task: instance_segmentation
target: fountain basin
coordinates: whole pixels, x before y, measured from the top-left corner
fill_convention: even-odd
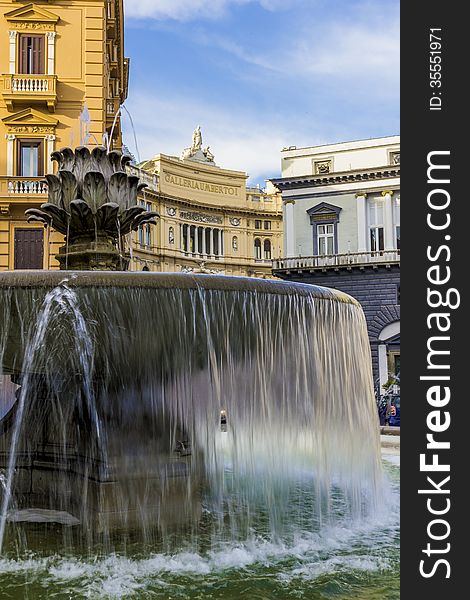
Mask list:
[[[230,505],[228,518],[219,518],[215,538],[236,530],[240,536],[250,528],[251,505],[267,505],[273,532],[282,527],[282,503],[287,501],[293,471],[303,470],[314,473],[319,523],[331,503],[331,495],[344,497],[352,515],[366,513],[377,504],[381,478],[380,453],[367,333],[361,306],[345,293],[313,286],[246,278],[183,274],[81,272],[13,272],[0,275],[0,362],[2,373],[17,385],[17,400],[0,422],[0,469],[6,470],[13,457],[12,498],[16,510],[43,509],[70,513],[91,538],[118,530],[164,535],[169,529],[197,527],[204,509],[222,516]],[[237,502],[227,504],[228,488],[237,490]],[[226,433],[221,431],[220,415],[224,410]],[[228,464],[231,470],[230,486],[224,473]]]

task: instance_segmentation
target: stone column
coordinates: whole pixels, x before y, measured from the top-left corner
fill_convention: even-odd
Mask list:
[[[379,374],[380,382],[380,388],[382,394],[383,392],[383,386],[388,380],[388,370],[387,349],[386,344],[379,344],[378,349]]]
[[[199,227],[195,226],[194,231],[194,253],[197,254],[199,253]]]
[[[10,43],[9,70],[10,74],[15,74],[17,69],[16,68],[16,53],[18,31],[9,31]]]
[[[367,252],[367,225],[366,202],[367,194],[363,192],[356,193],[357,225],[358,239],[358,243],[357,252]]]
[[[51,158],[51,155],[54,151],[54,144],[56,137],[55,135],[47,135],[46,137],[46,141],[47,147],[46,145],[47,159],[47,174],[52,174],[54,170],[54,166],[53,162]]]
[[[13,176],[14,172],[14,148],[15,134],[6,134],[7,144],[7,176]]]
[[[214,230],[212,227],[210,230],[210,250],[209,252],[212,257],[214,254]]]
[[[202,254],[205,255],[206,255],[206,228],[203,227],[202,230]]]
[[[47,72],[48,75],[55,75],[55,42],[56,32],[51,31],[47,33],[47,43],[48,47],[47,52],[48,59]]]
[[[393,221],[393,214],[392,199],[393,191],[386,190],[381,193],[385,200],[384,205],[384,247],[385,251],[394,249]]]
[[[222,256],[223,254],[222,239],[222,229],[218,229],[218,250],[219,256]]]
[[[194,249],[190,250],[191,254],[196,254],[197,250],[197,234],[196,236],[197,231],[197,227],[194,225],[190,225],[189,228],[189,241],[191,244],[191,229],[193,232],[193,248]]]
[[[284,202],[285,212],[284,210],[285,226],[284,230],[285,234],[286,257],[292,257],[296,256],[295,241],[294,211],[295,199],[285,199]]]

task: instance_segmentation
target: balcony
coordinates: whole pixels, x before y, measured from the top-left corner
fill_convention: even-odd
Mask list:
[[[46,199],[48,192],[48,187],[46,182],[40,177],[0,177],[0,196],[5,197],[12,197],[20,199],[27,197],[34,197],[40,200]]]
[[[55,108],[57,103],[57,75],[38,75],[8,74],[1,76],[1,91],[8,110],[13,110],[15,104],[26,104],[30,105],[36,102],[40,102],[46,104],[50,112],[55,112]]]
[[[399,249],[384,251],[352,253],[292,258],[284,258],[273,261],[273,272],[283,272],[288,273],[292,271],[297,272],[306,272],[347,269],[350,270],[354,268],[364,269],[367,267],[377,268],[381,266],[389,267],[400,264],[400,251]]]

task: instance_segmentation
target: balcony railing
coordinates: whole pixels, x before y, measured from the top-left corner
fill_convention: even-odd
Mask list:
[[[284,258],[273,261],[273,270],[303,270],[349,267],[358,267],[370,265],[400,264],[400,251],[399,249],[384,251],[352,253],[304,257],[288,258]]]
[[[2,76],[2,93],[8,109],[12,111],[14,103],[30,103],[36,100],[46,103],[50,111],[54,112],[57,99],[56,83],[57,79],[57,75],[39,75],[17,74],[7,74]]]
[[[25,196],[39,196],[48,194],[48,187],[46,182],[42,178],[20,177],[0,177],[0,194],[5,195],[18,197]]]

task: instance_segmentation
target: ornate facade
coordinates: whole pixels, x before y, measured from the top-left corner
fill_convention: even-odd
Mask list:
[[[272,259],[281,256],[283,243],[281,195],[271,186],[270,191],[246,187],[247,175],[243,172],[224,169],[215,165],[215,158],[209,147],[203,148],[200,127],[193,134],[192,145],[184,150],[180,158],[160,154],[140,165],[136,172],[149,185],[140,202],[150,210],[156,210],[161,216],[156,228],[144,227],[134,235],[132,257],[132,269],[171,272],[186,271],[203,272],[260,277],[272,277]]]
[[[44,174],[55,169],[49,156],[54,150],[69,146],[105,144],[114,148],[122,147],[120,121],[116,114],[127,96],[129,61],[123,55],[123,0],[70,0],[66,3],[52,0],[31,3],[13,0],[0,0],[0,270],[31,268],[58,268],[55,256],[62,239],[57,233],[48,234],[39,224],[28,224],[24,215],[26,209],[36,207],[47,201],[47,189],[43,181]]]
[[[352,295],[362,304],[368,327],[376,386],[383,394],[383,386],[400,372],[400,136],[388,137],[305,148],[288,148],[282,152],[282,177],[272,181],[282,192],[284,208],[285,245],[283,258],[274,262],[274,274],[284,279],[336,288]]]

